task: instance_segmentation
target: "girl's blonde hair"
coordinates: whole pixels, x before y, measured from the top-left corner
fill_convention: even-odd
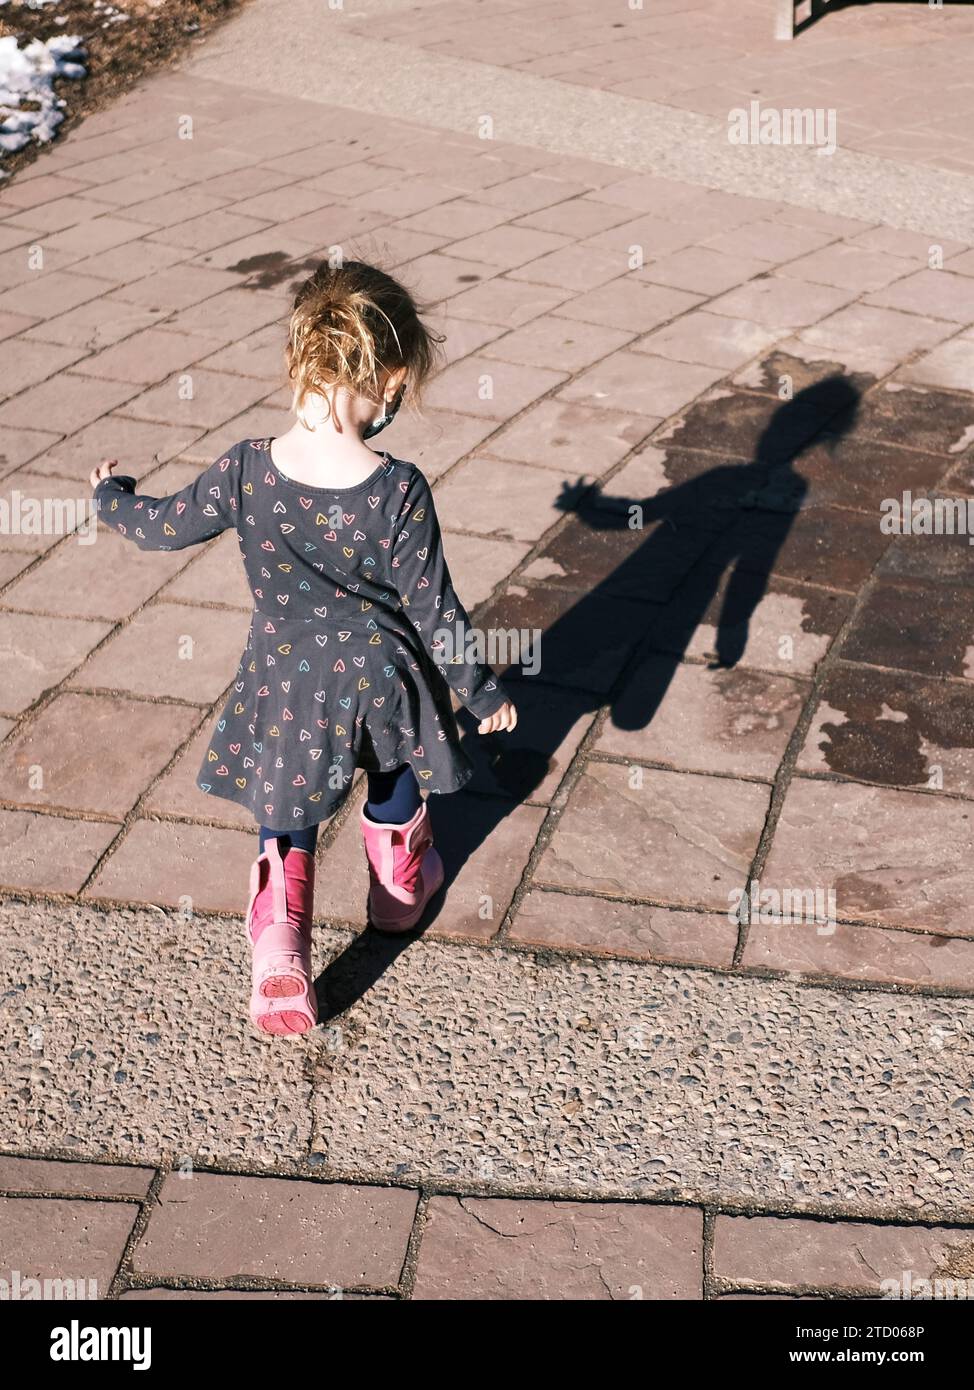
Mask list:
[[[324,262],[298,289],[291,315],[286,353],[295,413],[304,424],[304,404],[309,394],[325,395],[330,388],[341,387],[379,403],[386,374],[405,366],[406,400],[415,405],[423,383],[436,364],[439,344],[444,340],[425,326],[411,294],[386,272],[362,262],[349,261],[335,267]]]

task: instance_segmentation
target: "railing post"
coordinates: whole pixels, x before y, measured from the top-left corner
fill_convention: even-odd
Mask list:
[[[779,40],[790,40],[794,38],[795,18],[795,0],[777,0],[777,5],[775,29],[775,38]]]

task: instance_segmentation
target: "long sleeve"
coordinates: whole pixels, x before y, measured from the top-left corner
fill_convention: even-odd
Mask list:
[[[237,523],[240,500],[240,459],[232,452],[213,464],[184,489],[164,498],[135,494],[135,479],[127,476],[110,477],[101,481],[94,490],[100,519],[144,550],[177,550],[206,541]]]
[[[441,534],[430,485],[419,470],[414,469],[406,491],[392,540],[392,573],[405,612],[439,671],[466,708],[480,720],[497,711],[508,697],[494,671],[476,659],[476,642],[472,656],[468,654],[475,631],[455,591],[443,551]]]

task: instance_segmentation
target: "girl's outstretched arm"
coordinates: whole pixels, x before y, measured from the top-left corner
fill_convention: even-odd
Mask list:
[[[465,707],[482,722],[482,732],[515,727],[516,712],[493,669],[478,659],[476,634],[452,584],[444,553],[432,492],[424,475],[416,468],[408,484],[392,541],[392,563],[394,579],[405,612],[437,667]]]
[[[135,479],[127,476],[112,476],[118,461],[106,461],[92,471],[91,481],[100,518],[143,550],[178,550],[207,540],[238,523],[240,498],[240,462],[232,452],[213,464],[186,487],[168,497],[160,498],[135,494]]]

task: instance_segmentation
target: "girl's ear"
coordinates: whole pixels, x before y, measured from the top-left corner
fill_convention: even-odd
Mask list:
[[[403,366],[388,374],[384,387],[383,395],[388,405],[398,396],[406,382],[407,368]]]

